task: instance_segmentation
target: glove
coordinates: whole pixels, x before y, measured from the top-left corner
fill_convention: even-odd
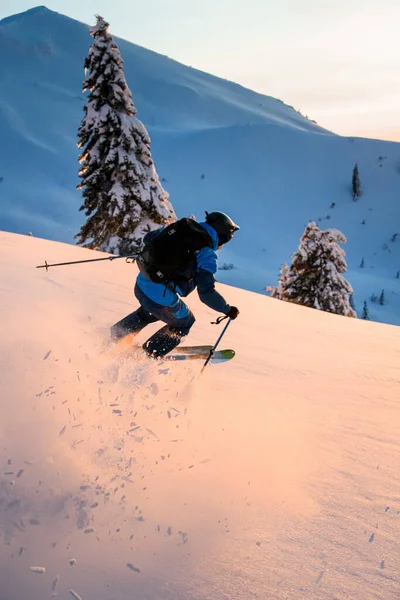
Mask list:
[[[231,306],[228,313],[227,312],[227,316],[233,320],[236,319],[239,314],[239,311],[237,307],[233,306]]]

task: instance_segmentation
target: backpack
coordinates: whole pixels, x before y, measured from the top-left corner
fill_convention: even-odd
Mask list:
[[[200,249],[208,246],[213,248],[213,240],[206,230],[193,219],[183,218],[165,227],[161,232],[149,236],[149,241],[145,242],[144,246],[138,255],[136,261],[140,271],[149,279],[156,283],[162,283],[166,285],[170,282],[175,282],[182,279],[191,280],[185,273],[193,262],[195,256]]]

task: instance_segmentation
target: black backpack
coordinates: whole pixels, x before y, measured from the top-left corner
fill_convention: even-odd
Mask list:
[[[162,283],[166,285],[171,282],[175,282],[184,279],[191,279],[185,273],[193,262],[196,254],[203,247],[213,247],[213,240],[206,230],[193,219],[183,218],[165,227],[161,232],[149,236],[149,240],[138,255],[136,261],[140,270],[147,278],[156,283]]]

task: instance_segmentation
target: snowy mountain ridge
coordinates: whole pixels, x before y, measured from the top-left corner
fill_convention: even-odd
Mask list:
[[[308,221],[314,221],[322,228],[338,228],[347,238],[348,279],[355,290],[355,303],[359,316],[364,302],[368,300],[371,319],[400,324],[400,244],[400,209],[398,201],[400,147],[397,143],[337,136],[323,129],[282,102],[183,65],[146,49],[116,38],[124,60],[124,70],[140,120],[145,124],[152,138],[151,148],[157,171],[179,217],[194,213],[201,219],[205,210],[225,210],[241,225],[241,232],[222,254],[222,261],[235,267],[218,272],[222,281],[263,293],[266,285],[275,284],[281,263],[289,262]],[[0,102],[0,129],[2,141],[7,150],[0,158],[0,229],[73,243],[84,217],[78,210],[82,199],[75,187],[78,182],[76,135],[83,113],[83,62],[91,42],[88,26],[42,7],[0,21],[0,79],[2,83]],[[357,161],[364,195],[356,202],[352,201],[350,189],[352,170]],[[371,295],[379,296],[384,288],[386,304],[371,303]]]
[[[173,60],[115,37],[125,61],[125,69],[127,73],[134,71],[133,77],[128,78],[137,81],[139,90],[135,93],[135,85],[131,85],[135,98],[150,95],[150,86],[158,86],[149,107],[146,96],[146,106],[140,107],[140,100],[136,101],[147,127],[164,129],[175,129],[179,131],[186,128],[202,129],[206,127],[247,124],[246,118],[258,119],[260,123],[269,122],[292,126],[301,130],[324,132],[322,128],[306,119],[281,101],[251,91],[235,83],[230,82],[183,65]],[[5,40],[12,44],[18,42],[21,48],[28,54],[35,50],[37,54],[44,56],[59,55],[65,52],[73,56],[77,54],[76,49],[71,48],[71,40],[67,35],[72,32],[83,59],[92,39],[88,36],[89,26],[41,6],[0,21],[0,30]],[[179,100],[179,112],[188,114],[176,114],[173,120],[171,113],[160,110],[170,100],[161,98],[169,89]],[[148,115],[153,108],[152,118],[156,118],[159,123],[149,123]],[[81,62],[77,80],[81,80],[83,67]],[[140,60],[141,64],[132,65],[132,59]],[[174,85],[179,85],[178,93],[173,89]],[[225,98],[221,93],[221,87],[226,93]],[[153,114],[156,107],[158,114]]]

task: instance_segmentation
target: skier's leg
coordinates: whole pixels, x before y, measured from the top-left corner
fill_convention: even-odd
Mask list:
[[[117,341],[128,335],[136,335],[149,324],[157,321],[158,319],[142,306],[140,306],[139,309],[128,315],[120,321],[115,324],[111,327],[111,336],[113,341]]]
[[[129,336],[129,340],[134,337],[149,324],[157,321],[158,319],[157,315],[154,315],[152,309],[158,307],[158,305],[152,302],[142,291],[136,283],[134,291],[136,297],[140,304],[139,308],[115,324],[111,328],[111,340],[116,341]]]
[[[143,344],[143,348],[148,355],[153,358],[158,358],[164,356],[173,350],[189,332],[195,321],[194,315],[180,299],[177,306],[171,307],[164,307],[157,313],[158,319],[166,323],[166,326],[160,329]]]
[[[174,328],[167,325],[158,331],[145,342],[143,348],[148,355],[153,358],[159,358],[169,353],[181,342],[183,337],[189,333],[190,327],[186,328]]]

